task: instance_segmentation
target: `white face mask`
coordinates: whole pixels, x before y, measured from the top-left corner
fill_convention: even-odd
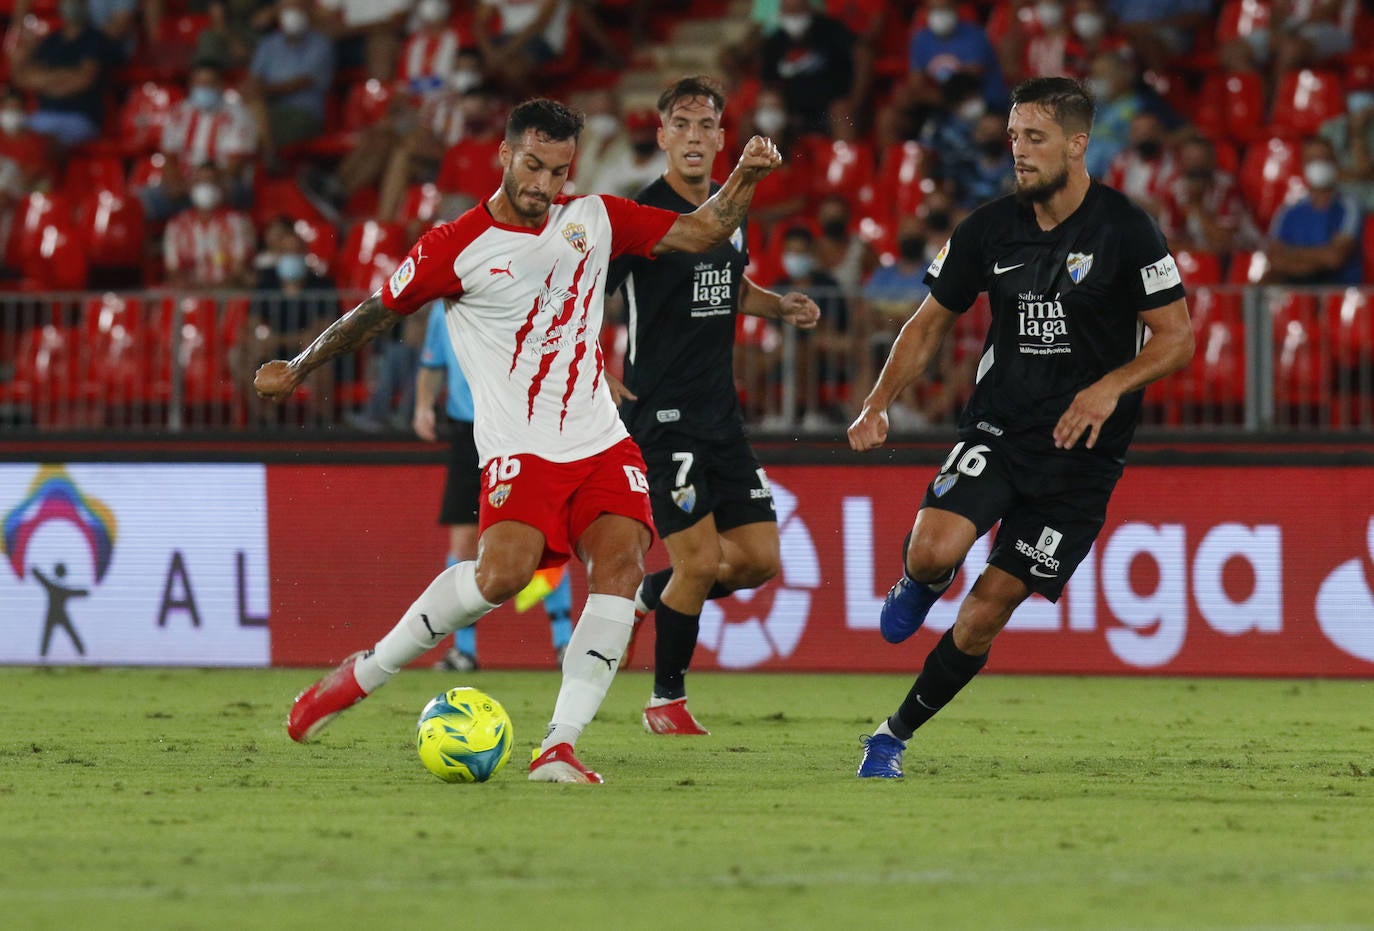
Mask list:
[[[607,139],[614,135],[620,126],[620,121],[612,114],[597,114],[589,117],[586,122],[586,128],[590,136],[599,140]]]
[[[0,112],[0,131],[12,135],[19,133],[24,127],[26,120],[24,112],[16,109],[7,109]]]
[[[1096,102],[1100,103],[1110,100],[1112,95],[1112,85],[1109,79],[1097,77],[1093,77],[1085,80],[1084,84],[1086,89]]]
[[[1103,35],[1105,24],[1103,16],[1095,12],[1083,11],[1075,14],[1072,21],[1073,30],[1078,37],[1086,41],[1094,41]]]
[[[309,26],[309,18],[305,11],[295,8],[282,9],[279,18],[279,23],[282,31],[289,36],[296,36],[304,33]]]
[[[965,122],[971,123],[982,117],[987,112],[986,102],[980,97],[972,97],[959,105],[956,112],[958,117]]]
[[[942,8],[929,11],[927,19],[928,26],[935,35],[942,37],[946,37],[952,34],[957,26],[958,18],[957,12],[950,9]]]
[[[450,83],[453,89],[459,93],[466,93],[481,84],[482,76],[479,71],[468,69],[459,69],[450,76]]]
[[[1307,163],[1304,169],[1304,177],[1307,183],[1311,188],[1321,190],[1328,190],[1334,187],[1336,183],[1338,172],[1336,163],[1325,160],[1320,160]]]
[[[779,16],[778,23],[779,27],[793,39],[798,39],[804,35],[810,27],[812,19],[811,14],[787,14]]]
[[[449,7],[446,0],[421,0],[417,6],[417,15],[422,22],[433,24],[443,22],[449,18]]]
[[[771,136],[781,132],[787,124],[787,117],[785,111],[780,108],[768,106],[759,108],[754,114],[754,122],[756,127],[761,133]]]
[[[214,184],[206,182],[199,182],[191,186],[190,199],[194,207],[201,210],[210,210],[219,205],[221,197],[220,189]]]
[[[789,278],[794,279],[806,277],[813,271],[813,257],[805,253],[784,253],[781,258],[784,270]]]
[[[1040,2],[1035,6],[1036,18],[1041,26],[1048,30],[1056,29],[1062,24],[1064,16],[1063,6],[1056,2]]]

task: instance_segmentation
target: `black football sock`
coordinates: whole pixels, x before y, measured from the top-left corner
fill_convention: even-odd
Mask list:
[[[888,726],[899,740],[909,740],[916,730],[932,717],[960,691],[985,665],[989,654],[974,656],[961,652],[955,644],[951,627],[929,653],[922,670],[909,693],[895,714],[888,719]]]
[[[732,593],[732,589],[726,587],[722,582],[715,581],[706,596],[707,600],[714,600],[722,598]]]
[[[660,602],[655,612],[655,682],[653,692],[654,698],[677,699],[685,696],[685,673],[690,665],[698,637],[700,616],[683,614]]]
[[[653,610],[659,605],[659,601],[673,574],[673,570],[671,566],[665,569],[646,575],[641,590],[641,595],[649,609]]]

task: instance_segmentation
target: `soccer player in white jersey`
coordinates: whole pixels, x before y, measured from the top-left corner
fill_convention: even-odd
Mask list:
[[[316,368],[359,347],[436,298],[445,300],[449,333],[476,402],[475,437],[484,470],[478,557],[442,571],[374,648],[356,654],[298,696],[287,721],[289,736],[303,742],[454,630],[467,626],[524,588],[538,568],[564,562],[574,553],[587,565],[589,594],[563,662],[563,681],[547,734],[530,765],[530,780],[594,784],[603,781],[574,755],[574,745],[603,700],[629,639],[652,523],[643,460],[616,413],[598,344],[608,262],[618,254],[653,256],[675,250],[704,252],[729,239],[742,222],[757,182],[782,163],[771,140],[753,137],[724,185],[698,209],[685,215],[608,196],[559,197],[574,156],[582,118],[558,102],[536,98],[513,109],[499,150],[504,172],[501,186],[486,202],[421,237],[384,287],[332,325],[293,360],[268,362],[255,375],[261,397],[282,401]]]

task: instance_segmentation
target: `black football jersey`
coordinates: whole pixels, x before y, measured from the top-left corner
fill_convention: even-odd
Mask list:
[[[701,436],[720,436],[722,430],[743,431],[743,423],[733,376],[733,349],[740,292],[748,257],[743,223],[729,241],[704,254],[672,252],[651,260],[627,255],[612,262],[608,280],[608,292],[624,285],[627,312],[628,338],[623,381],[639,400],[621,404],[621,416],[636,441],[645,442],[661,425]],[[664,178],[659,178],[636,196],[638,202],[687,214],[697,207],[676,193]]]
[[[1051,231],[1040,230],[1032,208],[1010,195],[981,206],[960,223],[927,270],[925,280],[935,300],[950,310],[963,313],[983,290],[988,293],[993,319],[977,370],[975,390],[959,419],[960,433],[979,430],[1014,438],[1034,449],[1053,448],[1052,430],[1078,391],[1137,356],[1145,330],[1137,315],[1183,298],[1184,290],[1173,258],[1155,222],[1120,192],[1094,181],[1078,209]],[[1122,459],[1138,421],[1143,391],[1123,394],[1113,415],[1104,423],[1093,453]]]

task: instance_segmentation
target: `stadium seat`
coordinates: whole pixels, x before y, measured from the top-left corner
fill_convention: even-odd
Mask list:
[[[908,141],[892,145],[884,154],[880,171],[878,189],[885,199],[889,199],[894,218],[915,213],[929,190],[933,190],[935,184],[929,177],[927,166],[931,153],[919,143]]]
[[[64,218],[54,218],[43,223],[34,234],[34,238],[22,257],[20,268],[24,281],[21,286],[24,290],[39,291],[78,291],[86,288],[89,278],[89,264],[83,239],[75,224]]]
[[[400,216],[401,222],[407,224],[415,222],[428,226],[434,222],[438,215],[438,210],[442,197],[437,186],[432,183],[414,185],[408,188],[401,207]]]
[[[177,84],[146,81],[129,89],[119,115],[119,140],[124,154],[131,157],[151,153],[160,146],[163,128],[172,110],[184,97],[184,91]]]
[[[1301,157],[1298,142],[1280,137],[1273,137],[1248,146],[1241,164],[1238,180],[1243,196],[1253,211],[1261,229],[1267,229],[1274,214],[1282,204],[1292,197],[1301,195],[1305,188],[1302,178]]]
[[[317,274],[331,275],[338,254],[338,229],[334,224],[319,220],[307,218],[301,218],[294,221],[294,230],[306,245],[308,260]]]
[[[1301,69],[1286,73],[1279,82],[1273,108],[1273,132],[1280,135],[1297,138],[1314,135],[1327,120],[1345,114],[1345,89],[1340,76],[1332,71]]]
[[[1221,127],[1226,138],[1237,143],[1251,143],[1268,133],[1265,124],[1265,93],[1262,79],[1259,74],[1252,72],[1213,72],[1204,80],[1200,98],[1210,101],[1220,100],[1222,105],[1222,116]]]
[[[167,165],[167,157],[159,151],[134,159],[128,176],[127,187],[134,190],[160,185]]]
[[[126,180],[123,162],[119,157],[105,154],[73,154],[68,160],[61,189],[80,197],[92,189],[122,192],[126,186]]]
[[[1186,368],[1151,386],[1153,392],[1147,398],[1156,404],[1163,404],[1169,412],[1168,423],[1239,423],[1243,421],[1246,390],[1245,332],[1239,292],[1201,286],[1190,295],[1190,308],[1195,340],[1194,357]]]
[[[1232,254],[1227,276],[1227,283],[1240,285],[1261,283],[1268,270],[1268,263],[1267,256],[1261,251],[1237,251]]]
[[[1335,363],[1344,368],[1374,368],[1374,309],[1371,305],[1371,294],[1362,288],[1352,287],[1326,295],[1322,318],[1331,332]]]
[[[812,193],[818,199],[830,194],[839,194],[846,198],[852,213],[866,212],[870,208],[874,199],[875,159],[871,144],[866,141],[850,142],[838,140],[821,140],[810,147],[810,156],[813,163]]]
[[[1219,46],[1236,39],[1246,37],[1257,30],[1267,28],[1270,19],[1271,5],[1267,0],[1225,0],[1218,12],[1215,31],[1216,42]]]
[[[353,226],[340,252],[337,282],[341,288],[364,291],[370,294],[378,290],[404,258],[409,248],[400,225],[368,220]]]
[[[278,216],[285,216],[293,220],[306,219],[313,223],[324,224],[328,220],[305,194],[296,179],[265,177],[259,179],[251,215],[255,227],[260,230]]]
[[[136,297],[108,293],[88,299],[82,309],[81,337],[88,361],[78,389],[84,399],[120,405],[147,399],[149,388],[147,330],[142,302]]]
[[[50,223],[69,224],[74,215],[73,204],[66,194],[59,192],[48,193],[32,192],[16,206],[13,224],[18,240],[17,262],[22,263],[38,246],[42,229]]]
[[[98,268],[139,268],[142,263],[145,227],[143,206],[138,198],[120,191],[96,190],[86,197],[77,210],[79,228],[88,248],[89,265]]]
[[[27,408],[34,423],[40,426],[61,426],[66,424],[80,366],[77,356],[81,338],[74,328],[49,323],[26,330],[20,335],[11,380],[0,383],[0,404]]]
[[[393,84],[375,79],[359,80],[350,86],[337,121],[327,121],[327,131],[319,137],[284,147],[283,155],[287,157],[306,156],[343,156],[357,146],[359,133],[385,116],[396,94]]]
[[[1271,317],[1273,326],[1276,415],[1281,422],[1298,423],[1323,422],[1329,415],[1332,376],[1329,332],[1323,327],[1316,296],[1309,292],[1276,290],[1271,292]]]
[[[1215,285],[1222,282],[1222,267],[1220,257],[1214,253],[1201,251],[1179,250],[1173,253],[1180,274],[1186,288],[1191,289],[1206,285]]]
[[[176,377],[182,378],[182,404],[194,407],[232,402],[237,399],[228,367],[227,352],[231,341],[222,326],[216,299],[208,297],[167,297],[162,300],[153,317],[151,380],[153,396],[167,403],[173,398]]]
[[[500,185],[503,170],[498,159],[498,142],[490,140],[465,139],[448,149],[442,160],[435,183],[441,194],[464,194],[478,200],[484,200]]]

